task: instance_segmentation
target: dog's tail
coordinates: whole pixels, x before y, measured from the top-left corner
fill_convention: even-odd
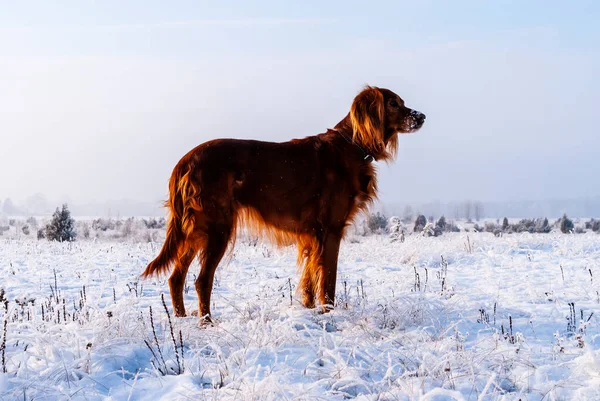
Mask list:
[[[178,256],[186,251],[186,237],[193,232],[195,224],[195,212],[201,210],[201,207],[198,196],[199,192],[198,186],[192,181],[191,177],[194,169],[193,165],[187,163],[182,165],[178,164],[175,168],[170,178],[169,187],[170,197],[164,204],[169,210],[169,220],[166,234],[166,238],[162,248],[158,255],[146,268],[142,274],[142,278],[163,273],[167,271]]]
[[[178,222],[171,216],[167,228],[166,238],[161,250],[156,258],[150,262],[142,274],[142,277],[148,277],[154,275],[158,275],[167,271],[168,270],[178,254],[179,247],[180,245],[181,231],[178,226]]]

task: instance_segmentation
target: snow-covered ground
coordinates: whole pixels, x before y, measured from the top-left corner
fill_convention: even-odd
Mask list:
[[[160,298],[163,293],[170,312],[171,306],[166,279],[140,281],[138,276],[162,244],[83,240],[73,243],[53,243],[26,238],[0,240],[0,285],[9,304],[0,304],[0,335],[5,332],[5,357],[0,372],[0,400],[110,399],[115,400],[277,400],[282,399],[451,400],[600,400],[600,236],[591,232],[583,235],[545,234],[513,234],[498,238],[489,233],[452,233],[437,237],[407,236],[405,243],[391,242],[385,235],[356,237],[342,244],[339,264],[337,309],[325,315],[304,308],[289,294],[296,286],[295,250],[240,239],[230,259],[217,270],[212,309],[217,325],[199,328],[197,318],[168,318]],[[190,269],[186,302],[188,310],[195,309],[196,301],[193,280],[197,265]]]

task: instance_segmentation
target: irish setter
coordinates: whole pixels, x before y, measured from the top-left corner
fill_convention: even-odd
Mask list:
[[[298,247],[298,263],[302,270],[298,288],[304,307],[313,308],[316,304],[324,311],[334,306],[338,252],[346,228],[360,210],[366,210],[377,194],[376,172],[371,161],[390,161],[396,154],[398,133],[412,133],[424,124],[425,115],[406,107],[404,101],[389,89],[367,87],[354,98],[349,114],[334,127],[319,135],[278,143],[251,140],[217,139],[199,145],[184,156],[173,169],[169,184],[169,198],[166,203],[170,213],[165,242],[159,254],[141,274],[145,277],[165,272],[175,265],[168,281],[175,315],[186,316],[183,296],[184,282],[191,262],[199,255],[201,267],[195,286],[199,300],[199,316],[210,321],[210,300],[215,271],[226,251],[235,241],[237,227],[244,225],[269,238],[279,245],[296,243]]]

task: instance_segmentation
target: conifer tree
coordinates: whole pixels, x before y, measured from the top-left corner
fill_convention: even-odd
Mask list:
[[[58,207],[53,215],[52,221],[48,223],[45,228],[45,237],[49,240],[54,240],[62,242],[65,241],[74,241],[76,236],[75,229],[75,221],[71,216],[67,204],[63,204],[61,211]]]

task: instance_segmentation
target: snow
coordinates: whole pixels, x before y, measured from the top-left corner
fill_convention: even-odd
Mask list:
[[[285,399],[434,400],[600,400],[600,333],[599,329],[600,283],[600,237],[596,234],[512,234],[498,238],[488,233],[450,233],[437,238],[407,235],[405,242],[392,242],[384,235],[353,237],[342,244],[338,273],[337,308],[326,315],[301,307],[295,295],[290,305],[290,282],[294,292],[298,277],[295,265],[295,248],[278,248],[240,238],[227,263],[218,268],[211,306],[217,325],[199,326],[197,317],[174,318],[165,277],[140,281],[139,274],[158,251],[160,243],[130,243],[105,240],[84,240],[73,243],[53,243],[25,238],[2,239],[0,247],[0,284],[8,300],[8,312],[0,305],[2,323],[6,321],[6,373],[0,373],[0,399],[150,400],[274,400]],[[195,309],[197,300],[192,281],[199,268],[195,264],[190,270],[185,298],[188,311]],[[160,297],[163,293],[172,319],[173,335]]]

